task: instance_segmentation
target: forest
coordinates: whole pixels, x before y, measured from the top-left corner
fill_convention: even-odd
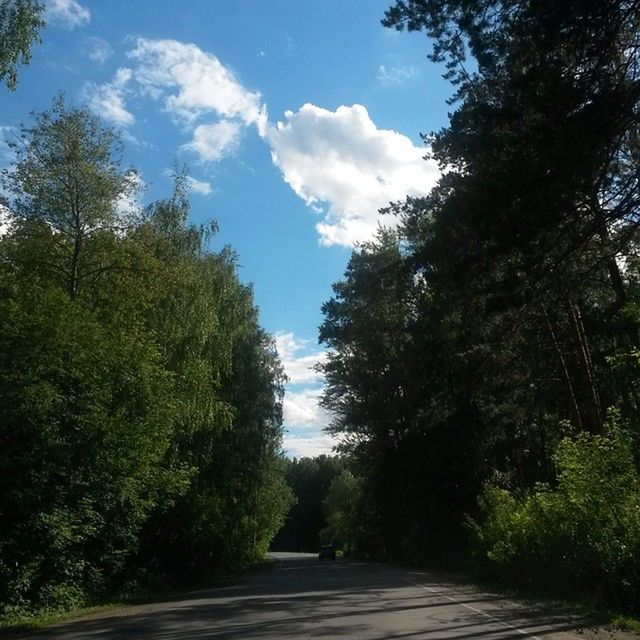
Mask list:
[[[177,169],[172,194],[141,209],[132,205],[138,183],[136,171],[121,167],[119,137],[86,109],[69,106],[59,97],[47,112],[36,114],[15,143],[16,161],[2,176],[11,198],[4,207],[9,229],[0,238],[0,478],[0,612],[6,616],[80,606],[107,594],[193,582],[221,568],[245,566],[263,557],[292,500],[281,470],[282,400],[284,375],[271,337],[260,328],[251,289],[239,281],[233,249],[211,250],[216,225],[190,225],[186,174]]]
[[[453,93],[449,126],[424,136],[429,156],[438,161],[443,175],[429,196],[393,203],[387,211],[399,224],[358,247],[325,306],[320,338],[329,349],[324,404],[336,416],[330,429],[342,437],[342,450],[360,483],[354,544],[361,554],[432,566],[465,567],[508,583],[562,595],[578,595],[637,612],[640,601],[640,451],[639,376],[640,270],[638,239],[640,184],[640,3],[626,0],[572,0],[565,2],[518,0],[398,0],[382,20],[388,28],[424,32],[432,44],[430,59],[445,65]]]
[[[391,202],[385,213],[389,224],[353,250],[343,277],[323,306],[319,338],[329,354],[320,366],[326,382],[322,405],[333,416],[329,431],[339,438],[338,456],[285,460],[282,451],[282,402],[286,378],[272,338],[260,325],[251,287],[241,282],[233,248],[214,250],[217,225],[192,225],[186,171],[175,166],[172,193],[143,207],[134,206],[140,183],[136,169],[123,167],[121,136],[91,112],[57,96],[48,110],[34,114],[11,145],[16,159],[2,174],[0,278],[0,617],[82,606],[108,594],[196,581],[219,570],[255,564],[269,548],[311,552],[328,543],[358,557],[469,571],[506,585],[592,600],[633,614],[640,611],[640,1],[629,0],[399,0],[381,18],[385,28],[422,33],[429,59],[444,66],[451,88],[449,125],[423,136],[426,156],[437,161],[442,175],[430,195]],[[13,91],[42,25],[39,4],[30,0],[0,0],[0,79]]]

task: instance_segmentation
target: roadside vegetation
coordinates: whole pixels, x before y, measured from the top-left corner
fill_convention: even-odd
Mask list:
[[[453,94],[449,127],[425,135],[426,152],[438,161],[443,175],[431,195],[390,204],[388,217],[396,223],[356,249],[324,310],[320,339],[327,346],[325,406],[334,417],[330,430],[341,437],[340,458],[281,459],[283,373],[271,338],[260,327],[250,287],[240,283],[232,249],[212,250],[217,226],[190,225],[185,171],[177,170],[172,194],[143,208],[136,204],[139,176],[120,161],[120,140],[98,118],[59,99],[25,126],[14,146],[17,161],[4,173],[0,246],[0,592],[0,617],[7,619],[83,606],[114,594],[194,581],[207,574],[260,560],[278,530],[275,548],[315,551],[319,543],[333,543],[346,553],[436,567],[466,568],[499,584],[591,601],[619,613],[618,625],[633,628],[640,609],[640,3],[634,0],[399,0],[387,11],[383,25],[428,34],[433,62],[444,63]],[[0,0],[0,81],[12,90],[42,26],[42,5],[30,0]]]
[[[284,470],[285,479],[292,492],[294,503],[287,516],[283,526],[274,539],[271,548],[276,551],[316,552],[322,543],[333,543],[333,536],[324,534],[327,525],[326,500],[336,480],[344,470],[344,462],[337,456],[320,455],[316,457],[306,457],[285,461]]]
[[[306,457],[285,461],[284,473],[286,481],[292,492],[294,503],[287,516],[284,524],[272,542],[271,549],[275,551],[316,552],[323,546],[332,546],[339,555],[351,555],[354,539],[358,526],[359,482],[347,467],[347,461],[339,456],[320,455],[316,457]]]
[[[134,593],[198,580],[209,573],[247,565],[262,558],[290,506],[291,494],[283,478],[281,453],[283,374],[271,337],[260,328],[250,286],[240,283],[232,249],[212,250],[216,225],[190,225],[185,172],[176,171],[172,194],[143,208],[137,204],[138,174],[121,166],[119,138],[90,112],[68,105],[59,97],[48,111],[35,115],[13,144],[17,160],[2,176],[8,199],[2,206],[7,227],[0,239],[0,478],[0,615],[6,619],[85,606],[115,593]]]

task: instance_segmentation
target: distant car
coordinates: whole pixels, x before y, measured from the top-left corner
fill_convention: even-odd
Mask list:
[[[319,562],[325,559],[332,560],[336,561],[336,552],[334,547],[329,545],[330,546],[323,546],[320,550],[318,556]]]

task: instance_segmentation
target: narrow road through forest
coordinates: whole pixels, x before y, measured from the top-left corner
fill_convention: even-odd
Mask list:
[[[368,639],[407,638],[450,639],[477,638],[501,640],[531,638],[558,640],[584,639],[592,634],[581,630],[581,620],[545,608],[511,602],[501,597],[480,591],[449,576],[370,563],[343,560],[318,562],[317,556],[309,554],[273,553],[275,566],[251,574],[232,586],[181,595],[173,601],[125,608],[120,610],[58,625],[27,636],[46,639],[67,640],[108,639],[199,640],[225,638],[249,639],[254,638],[335,638]]]

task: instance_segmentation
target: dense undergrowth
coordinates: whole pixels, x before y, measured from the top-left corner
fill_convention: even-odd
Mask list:
[[[518,494],[492,485],[487,486],[480,499],[481,515],[479,521],[471,523],[474,567],[484,574],[508,583],[555,594],[593,600],[620,610],[640,615],[640,476],[633,458],[628,436],[612,417],[605,435],[579,434],[562,440],[554,457],[557,475],[553,484],[540,483],[530,491]]]

